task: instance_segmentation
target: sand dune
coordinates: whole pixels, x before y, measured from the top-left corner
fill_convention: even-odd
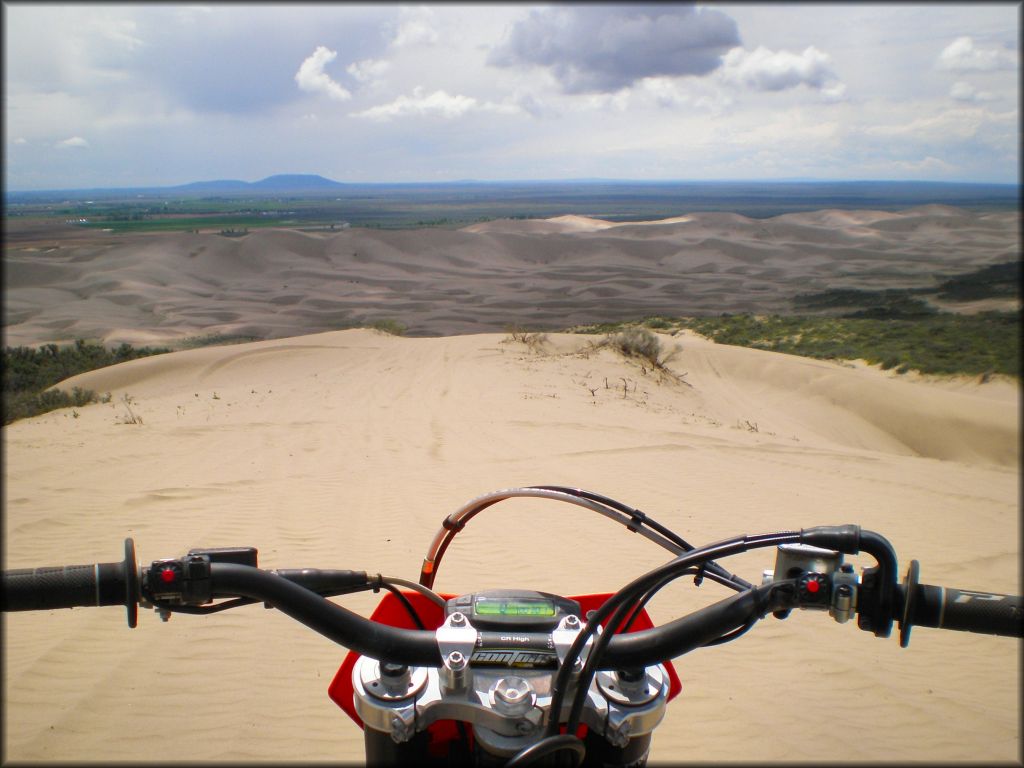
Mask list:
[[[670,366],[686,383],[656,375],[579,336],[554,335],[539,353],[496,333],[410,340],[368,331],[345,331],[174,353],[85,374],[65,383],[112,392],[112,402],[48,414],[5,427],[5,567],[117,560],[124,535],[135,537],[141,560],[181,554],[192,546],[257,545],[263,567],[348,567],[414,578],[430,538],[445,515],[482,492],[517,485],[553,482],[592,489],[637,506],[697,544],[735,535],[850,521],[886,535],[900,554],[900,569],[918,558],[924,582],[1019,593],[1019,387],[896,379],[878,371],[713,344],[688,335],[662,339],[683,348]],[[17,761],[356,761],[362,757],[362,735],[327,698],[326,689],[345,651],[273,611],[250,607],[209,617],[175,616],[168,625],[145,613],[130,632],[120,608],[5,615],[5,756]],[[1015,761],[1020,757],[1020,641],[917,628],[908,649],[807,611],[783,621],[768,618],[740,641],[684,656],[677,665],[684,687],[655,736],[653,761]],[[615,589],[667,558],[667,553],[592,513],[547,502],[516,501],[488,509],[457,538],[440,569],[437,588],[455,592],[506,585],[573,593]],[[337,263],[399,271],[402,237],[356,235],[352,241],[314,240],[305,269],[319,252]],[[223,251],[199,256],[242,279],[257,267],[285,269],[291,256],[184,237],[181,247]],[[659,623],[725,595],[721,587],[680,583],[658,595],[650,609]],[[763,549],[728,562],[753,581],[774,557]],[[370,611],[376,596],[338,599],[355,610]],[[507,263],[514,249],[494,249],[494,264]]]
[[[613,223],[579,216],[486,222],[455,231],[435,229],[392,231],[349,229],[334,234],[262,229],[240,238],[188,233],[101,237],[93,233],[82,241],[9,238],[5,246],[4,334],[9,345],[88,338],[135,343],[171,342],[195,335],[215,333],[275,338],[333,330],[383,319],[402,321],[413,336],[500,331],[512,323],[555,331],[575,324],[633,319],[654,314],[788,311],[795,294],[831,288],[933,287],[939,277],[1019,258],[1019,213],[977,213],[938,205],[895,212],[829,210],[753,220],[733,213],[696,213],[653,222]]]

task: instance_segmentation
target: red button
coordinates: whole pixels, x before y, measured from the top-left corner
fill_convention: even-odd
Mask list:
[[[820,588],[820,583],[815,579],[809,579],[806,584],[807,591],[813,594],[818,592]]]
[[[175,580],[176,576],[174,569],[168,568],[161,571],[161,578],[164,583],[169,583]]]

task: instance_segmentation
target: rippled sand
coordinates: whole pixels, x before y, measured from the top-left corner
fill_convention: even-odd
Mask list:
[[[191,546],[258,545],[263,567],[340,567],[414,578],[442,517],[483,492],[525,484],[564,484],[595,490],[638,507],[698,545],[737,534],[856,522],[891,539],[902,570],[916,557],[925,583],[1017,593],[1019,588],[1019,389],[1006,383],[908,381],[873,370],[713,344],[688,335],[661,338],[666,348],[683,347],[670,366],[686,384],[589,346],[592,338],[556,334],[536,350],[497,334],[405,339],[358,329],[175,353],[85,374],[66,383],[111,392],[112,402],[42,415],[5,427],[5,568],[120,560],[123,537],[134,536],[141,561],[183,554]],[[209,617],[175,616],[167,625],[145,612],[130,631],[121,608],[81,609],[4,616],[4,755],[17,761],[359,761],[362,734],[326,696],[345,651],[278,613],[253,606]],[[655,735],[653,761],[1011,761],[1020,759],[1020,641],[917,628],[909,648],[802,611],[781,622],[769,617],[737,642],[685,656],[676,663],[684,688]],[[516,586],[569,594],[616,589],[669,557],[663,550],[591,512],[551,502],[515,500],[488,509],[459,534],[441,566],[436,587],[453,592]],[[157,248],[147,274],[169,292],[150,306],[178,331],[189,327],[174,295],[258,283],[259,269],[281,268],[300,251],[309,286],[352,250],[368,256],[358,275],[417,266],[395,243],[409,235],[380,233],[372,251],[354,234],[323,239],[270,231],[239,241],[181,237],[182,251]],[[722,587],[681,582],[656,597],[651,612],[660,623],[725,595]],[[735,571],[755,582],[775,556],[765,549],[730,561]],[[202,288],[184,266],[204,260],[221,265],[224,285]],[[122,277],[105,295],[125,298],[124,311],[141,311],[128,297],[154,289]],[[266,293],[267,320],[286,318],[282,287]],[[231,313],[255,300],[240,287],[216,311]],[[665,245],[656,237],[633,267],[641,273]],[[345,606],[368,614],[375,595],[339,599]],[[102,276],[84,261],[76,293]],[[770,268],[779,251],[767,250],[745,268]],[[140,260],[112,248],[94,258]],[[457,249],[447,247],[453,276],[460,273]],[[466,233],[430,233],[455,243]],[[508,255],[495,245],[495,264]]]

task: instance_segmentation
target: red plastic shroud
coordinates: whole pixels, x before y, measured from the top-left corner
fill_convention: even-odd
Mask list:
[[[354,707],[352,673],[359,654],[349,651],[328,689],[329,697],[359,726],[364,726]],[[394,595],[387,592],[370,618],[374,621],[397,627],[411,629],[416,627],[404,607]],[[418,592],[403,592],[427,629],[436,629],[444,621],[444,613],[441,607]],[[430,735],[430,751],[443,752],[444,744],[451,740],[461,738],[453,721],[438,721],[428,728]],[[580,604],[582,614],[598,609],[611,596],[610,592],[570,597]],[[668,700],[675,698],[681,690],[680,680],[671,662],[664,661],[670,684]],[[630,632],[652,628],[653,624],[646,610],[642,610],[630,627]],[[455,595],[442,594],[446,601]]]

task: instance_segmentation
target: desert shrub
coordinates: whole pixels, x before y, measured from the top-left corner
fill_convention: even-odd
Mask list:
[[[660,366],[661,345],[657,336],[645,328],[627,328],[608,338],[608,342],[625,356],[645,359],[655,366]]]
[[[407,326],[400,322],[389,318],[385,318],[371,322],[370,327],[379,331],[396,336],[403,336],[407,330]]]
[[[230,345],[248,343],[254,342],[263,340],[260,337],[240,334],[230,334],[213,333],[209,334],[188,337],[177,343],[184,349],[188,349],[212,346]]]
[[[668,330],[674,328],[674,323],[668,318],[658,316],[656,317],[651,317],[644,320],[643,323],[646,327],[657,330]]]
[[[529,331],[519,325],[514,324],[505,326],[510,338],[505,340],[522,343],[526,345],[532,350],[539,353],[548,341],[548,336],[545,332]]]
[[[59,346],[51,343],[35,348],[21,346],[4,348],[2,377],[4,424],[8,424],[17,419],[32,416],[62,407],[81,406],[96,400],[95,393],[75,388],[70,394],[51,388],[56,384],[74,375],[138,358],[172,351],[166,348],[134,347],[125,343],[113,349],[79,339],[72,345]]]
[[[68,407],[80,407],[99,400],[95,392],[75,387],[71,393],[56,389],[51,389],[40,392],[34,392],[4,393],[4,416],[3,423],[8,424],[19,419],[28,418],[57,409]]]

